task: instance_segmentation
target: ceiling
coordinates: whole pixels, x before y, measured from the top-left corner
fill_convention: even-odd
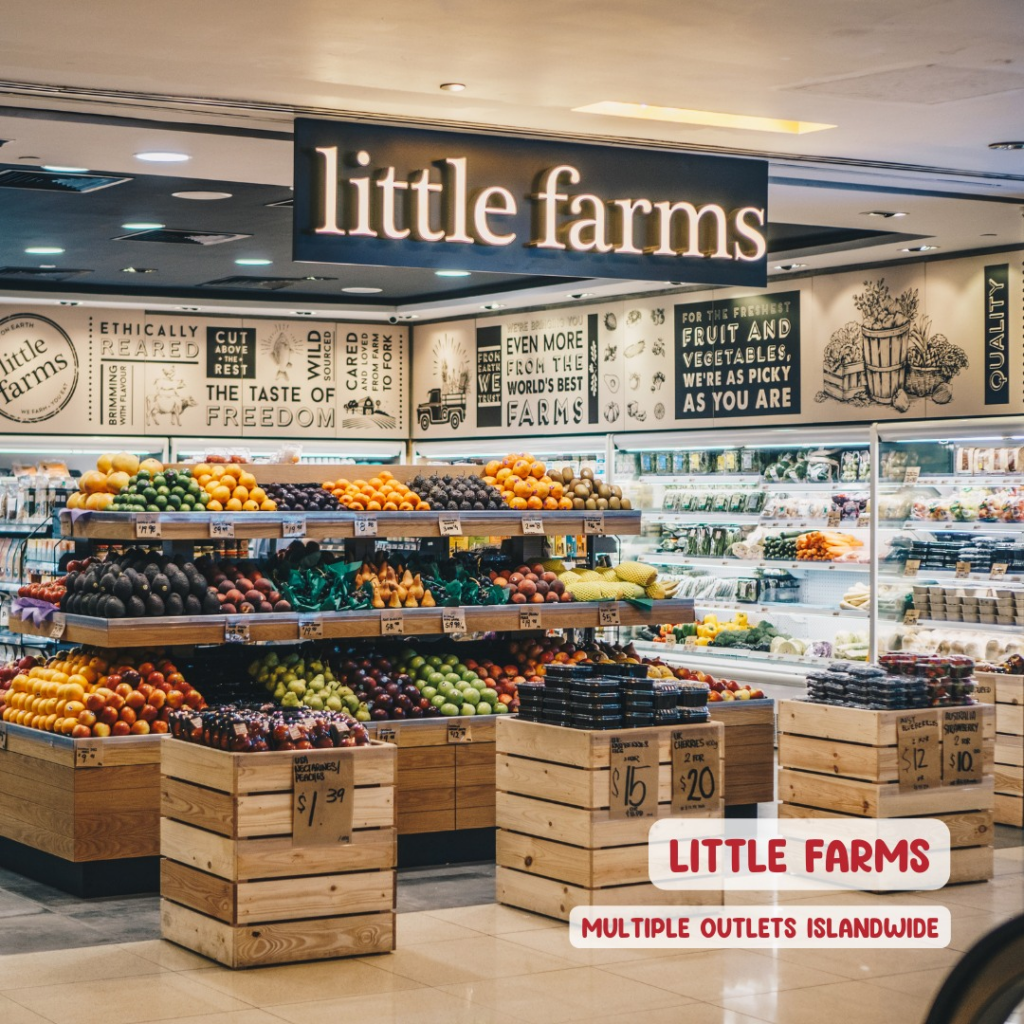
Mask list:
[[[574,282],[480,274],[443,282],[428,271],[290,263],[290,210],[266,205],[287,197],[291,179],[291,124],[296,112],[369,117],[770,156],[770,220],[777,225],[771,274],[799,259],[812,270],[917,257],[898,250],[925,239],[942,254],[1022,243],[1024,152],[989,150],[988,143],[1024,135],[1019,113],[1024,95],[1024,24],[1018,0],[816,0],[720,0],[715,5],[659,0],[628,6],[603,0],[483,5],[455,0],[384,0],[364,6],[321,0],[153,5],[107,0],[102,6],[51,0],[44,19],[27,4],[8,8],[0,48],[0,159],[5,167],[72,165],[127,175],[132,181],[100,192],[71,196],[0,189],[0,267],[25,264],[24,248],[60,235],[58,266],[93,271],[54,286],[88,299],[103,288],[150,306],[179,295],[214,309],[251,311],[268,302],[368,315],[446,315],[478,309],[490,296],[512,305],[565,299]],[[836,128],[802,136],[587,115],[572,109],[604,99],[829,123]],[[253,236],[213,247],[115,241],[122,223],[140,219],[192,230],[230,231]],[[270,276],[333,279],[294,282],[284,291],[211,287],[218,278]],[[142,165],[134,153],[165,148],[190,155],[187,165]],[[232,198],[211,203],[174,199],[170,192],[196,188],[231,192]],[[641,289],[634,281],[575,284],[602,295]],[[23,279],[0,276],[3,296],[32,294]],[[273,259],[269,267],[239,268],[233,260],[250,255]],[[342,286],[383,287],[373,296],[345,296]],[[827,238],[799,238],[808,225],[839,231]],[[124,275],[121,268],[134,264],[158,268],[155,275]],[[906,212],[899,220],[868,219],[872,209]],[[465,82],[463,93],[441,92],[446,81]]]

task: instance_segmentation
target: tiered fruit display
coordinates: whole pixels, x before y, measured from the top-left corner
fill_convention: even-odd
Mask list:
[[[209,495],[205,505],[207,511],[248,511],[277,511],[277,504],[258,483],[254,476],[240,464],[221,464],[209,462],[197,464],[191,467],[191,476],[203,493]]]
[[[97,468],[83,473],[79,480],[79,491],[71,495],[68,501],[68,508],[101,511],[111,508],[114,503],[114,497],[129,487],[132,480],[143,467],[150,474],[162,472],[164,465],[155,459],[147,459],[141,463],[137,455],[125,451],[114,453],[106,453],[97,458]]]
[[[549,474],[546,465],[527,453],[517,453],[487,463],[482,474],[485,482],[497,488],[506,504],[513,509],[582,510],[615,510],[632,508],[629,499],[623,497],[621,488],[607,484],[596,478],[592,467],[582,466],[578,476],[568,467]]]
[[[43,663],[41,658],[37,658],[33,656],[25,656],[0,666],[0,707],[5,699],[14,678],[20,674],[26,674],[33,668]]]
[[[17,594],[19,598],[27,598],[47,602],[58,607],[67,591],[66,582],[66,577],[52,579],[47,582],[36,582],[24,585],[18,588]]]
[[[269,650],[248,665],[248,675],[262,685],[281,706],[295,708],[304,707],[314,711],[345,711],[362,721],[370,721],[369,710],[356,695],[353,689],[336,676],[327,657],[314,651],[281,653]]]
[[[211,510],[211,497],[187,470],[157,469],[158,463],[154,463],[149,466],[140,466],[137,472],[130,477],[127,485],[115,495],[110,506],[111,511],[144,512],[185,512],[217,510],[215,505]]]
[[[508,712],[510,703],[502,702],[498,691],[492,684],[492,677],[480,675],[481,666],[471,659],[463,662],[457,654],[417,654],[413,649],[406,649],[396,658],[395,667],[401,674],[398,679],[408,678],[420,695],[418,705],[428,717],[432,713],[423,705],[427,701],[431,710],[443,717],[464,717]],[[403,717],[394,713],[401,708],[394,708],[388,718]],[[371,712],[376,717],[378,708]],[[414,705],[412,713],[416,718]]]
[[[397,479],[387,470],[381,470],[378,474],[368,479],[355,478],[351,480],[344,478],[323,482],[322,489],[332,495],[343,507],[357,512],[366,511],[428,511],[431,506],[409,487]]]
[[[340,711],[291,713],[280,710],[257,710],[227,706],[195,713],[174,712],[170,720],[170,732],[178,739],[234,753],[334,748],[367,745],[369,736],[364,726],[349,715]]]
[[[472,511],[499,510],[505,507],[498,489],[476,476],[458,476],[433,474],[428,476],[416,475],[409,485],[428,507],[440,511]]]
[[[198,711],[206,707],[205,699],[184,678],[173,663],[157,653],[102,651],[85,648],[52,658],[43,665],[36,664],[14,676],[4,702],[2,717],[5,722],[79,738],[116,736],[167,732],[170,712],[186,707]]]
[[[515,570],[506,569],[501,571],[491,570],[489,574],[492,583],[507,590],[511,603],[523,604],[528,603],[536,604],[569,602],[574,599],[572,594],[554,571],[547,570],[541,562],[533,565],[520,564]]]
[[[717,679],[702,671],[681,666],[677,666],[673,671],[676,678],[682,680],[691,680],[707,683],[710,689],[708,697],[709,703],[738,700],[763,699],[765,695],[761,689],[738,683],[734,680]]]

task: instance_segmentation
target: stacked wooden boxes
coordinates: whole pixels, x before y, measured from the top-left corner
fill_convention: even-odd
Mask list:
[[[750,700],[709,703],[708,708],[712,721],[718,721],[724,726],[725,774],[727,781],[723,796],[726,807],[747,806],[774,802],[775,764],[775,702],[769,699]]]
[[[996,717],[995,766],[995,819],[997,823],[1024,828],[1024,676],[977,672],[978,699],[994,704]]]
[[[953,726],[960,724],[947,716],[973,711],[977,717],[977,782],[948,785],[949,773],[928,788],[908,786],[905,771],[901,782],[898,723],[901,718],[925,715],[920,711],[875,711],[797,700],[779,702],[778,737],[780,817],[845,817],[884,818],[935,817],[947,822],[952,842],[950,883],[981,881],[992,877],[995,729],[995,713],[992,707],[980,703],[970,708],[931,709],[935,733],[942,736],[946,720]],[[927,764],[936,770],[951,754],[951,749],[937,744],[927,754]]]
[[[396,834],[394,824],[395,747],[385,744],[340,749],[231,753],[170,739],[163,742],[161,824],[161,884],[162,936],[233,968],[386,952],[394,948]],[[332,756],[350,760],[351,766],[341,766],[340,777],[352,771],[350,842],[317,842],[295,829],[296,759],[306,757],[312,762]]]
[[[708,818],[720,812],[723,777],[723,727],[718,723],[615,731],[587,731],[512,719],[497,722],[497,902],[567,921],[574,906],[619,905],[722,904],[721,891],[665,891],[650,883],[648,868],[648,832],[656,819],[673,815],[673,734],[685,736],[701,748],[699,767],[708,769],[703,798],[689,814]],[[612,811],[613,744],[646,741],[651,748],[650,776],[657,775],[654,817],[620,817]],[[627,793],[625,776],[616,779],[618,792]]]

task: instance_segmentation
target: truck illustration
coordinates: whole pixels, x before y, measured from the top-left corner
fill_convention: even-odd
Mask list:
[[[417,405],[417,415],[420,427],[425,431],[433,424],[448,423],[454,431],[466,417],[466,392],[460,391],[442,392],[441,388],[431,388],[428,393],[428,400]]]

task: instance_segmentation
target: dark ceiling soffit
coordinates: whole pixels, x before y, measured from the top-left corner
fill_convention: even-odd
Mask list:
[[[776,185],[815,188],[840,191],[869,192],[875,193],[905,195],[1019,205],[1024,204],[1024,197],[1005,195],[980,195],[968,193],[917,188],[878,185],[799,178],[792,178],[769,175],[769,185]],[[1008,180],[1021,180],[1014,176]],[[967,174],[972,172],[961,172]]]
[[[823,244],[773,250],[768,254],[771,261],[792,259],[860,249],[901,242],[907,243],[931,236],[894,233],[873,233],[867,237],[863,236],[839,240],[833,240]]]

